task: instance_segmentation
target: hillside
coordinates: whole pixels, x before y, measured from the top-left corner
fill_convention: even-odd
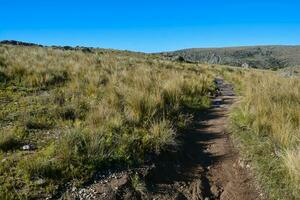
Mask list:
[[[202,69],[189,70],[189,65],[160,60],[151,55],[122,51],[93,49],[92,51],[84,51],[80,49],[70,49],[51,47],[42,47],[34,45],[15,45],[1,44],[0,49],[0,159],[0,199],[44,199],[52,195],[58,195],[66,183],[78,185],[87,181],[97,172],[101,172],[107,169],[130,167],[142,164],[153,155],[158,154],[169,146],[175,146],[177,131],[183,128],[189,123],[190,113],[184,113],[188,109],[204,109],[210,105],[208,95],[214,88],[211,74]]]
[[[161,53],[165,58],[173,60],[204,63],[211,64],[218,64],[236,66],[247,66],[255,68],[278,68],[294,66],[300,66],[300,46],[254,46],[252,47],[243,47],[221,48],[201,48],[185,49],[172,52]]]
[[[300,195],[300,101],[300,89],[299,68],[290,67],[276,71],[255,69],[246,69],[228,66],[182,62],[168,60],[159,55],[104,49],[81,47],[44,46],[27,43],[7,41],[0,45],[0,199],[163,199],[220,199],[224,200],[281,199],[297,200]]]
[[[191,63],[214,64],[227,65],[231,66],[246,67],[268,69],[275,69],[289,67],[296,67],[300,66],[300,45],[290,46],[279,46],[271,45],[269,46],[249,46],[241,47],[207,48],[196,48],[184,49],[171,52],[164,52],[151,55],[158,55],[167,60],[185,62]],[[68,46],[45,46],[38,44],[12,40],[2,40],[0,44],[5,45],[23,46],[34,47],[50,47],[55,49],[68,50],[80,50],[87,53],[91,53],[96,50],[105,50],[100,48],[83,47],[79,46],[74,47]]]

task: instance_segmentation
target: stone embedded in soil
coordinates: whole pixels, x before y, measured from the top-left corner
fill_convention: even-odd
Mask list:
[[[70,195],[76,199],[104,199],[102,198],[109,199],[116,199],[120,189],[125,185],[127,185],[129,181],[129,175],[125,173],[123,174],[118,174],[108,173],[108,175],[105,180],[98,181],[95,183],[85,188],[81,188],[78,191],[76,187],[72,187],[70,190],[72,195]]]
[[[22,148],[22,150],[27,151],[34,150],[35,148],[36,147],[32,144],[26,144],[28,145],[23,145]]]

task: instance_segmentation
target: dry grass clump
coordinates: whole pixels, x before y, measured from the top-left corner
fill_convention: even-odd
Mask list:
[[[170,123],[170,122],[169,122],[165,120],[155,123],[153,123],[150,128],[150,134],[149,134],[146,136],[149,143],[152,143],[151,146],[154,146],[155,151],[158,152],[160,151],[161,147],[165,144],[170,145],[174,145],[175,143],[175,132]],[[160,139],[155,139],[158,138]]]
[[[170,145],[174,145],[178,127],[184,127],[187,118],[185,114],[186,108],[200,109],[208,107],[210,102],[208,96],[209,91],[213,90],[211,75],[203,68],[187,64],[180,64],[160,60],[154,56],[127,52],[100,50],[95,49],[91,52],[73,51],[50,48],[10,46],[2,45],[0,49],[1,60],[0,65],[0,102],[1,106],[0,117],[0,155],[6,163],[11,160],[10,167],[0,167],[0,199],[7,199],[16,197],[25,198],[41,198],[41,194],[54,193],[60,185],[68,181],[77,182],[84,182],[96,171],[109,167],[136,165],[142,163],[147,153],[159,153]],[[21,145],[32,144],[35,148],[29,151],[21,151]],[[10,181],[12,178],[17,181],[14,186]],[[14,136],[17,129],[18,137]]]
[[[267,134],[271,136],[277,144],[283,147],[291,147],[299,143],[300,135],[299,129],[300,125],[300,79],[289,79],[270,74],[267,76],[258,76],[252,77],[248,82],[249,85],[245,92],[245,102],[247,111],[252,119],[249,125],[259,134]]]
[[[295,194],[296,195],[298,195],[300,190],[300,151],[298,146],[298,149],[288,150],[286,152],[283,156],[284,161],[285,165],[287,168],[290,175],[290,177],[294,184],[293,183]]]
[[[13,129],[11,130],[3,129],[0,133],[0,150],[5,151],[13,150],[19,147],[20,146],[20,142],[19,137],[15,134]]]

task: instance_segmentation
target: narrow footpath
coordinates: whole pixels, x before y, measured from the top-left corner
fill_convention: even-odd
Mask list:
[[[139,175],[142,179],[133,184],[132,174],[128,173],[111,174],[100,182],[97,182],[82,190],[75,192],[76,199],[123,199],[180,200],[254,200],[263,199],[256,188],[254,182],[249,173],[249,165],[245,164],[239,157],[238,151],[233,145],[226,128],[228,117],[229,109],[236,99],[234,94],[232,85],[225,83],[221,78],[215,79],[218,89],[218,96],[213,99],[213,106],[205,112],[196,113],[194,120],[194,124],[182,134],[179,145],[179,149],[172,151],[160,156],[154,167],[144,171],[145,176]]]

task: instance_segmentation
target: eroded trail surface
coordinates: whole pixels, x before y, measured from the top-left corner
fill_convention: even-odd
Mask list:
[[[243,163],[240,159],[237,151],[232,144],[226,129],[228,110],[235,100],[232,85],[224,83],[222,79],[215,79],[219,89],[219,96],[213,100],[214,106],[205,112],[201,112],[195,116],[195,123],[190,129],[185,131],[180,139],[179,149],[161,156],[153,168],[147,169],[144,175],[140,175],[142,181],[135,181],[130,178],[134,172],[123,173],[119,174],[111,175],[105,179],[92,185],[80,192],[75,194],[79,199],[149,199],[166,200],[172,199],[210,200],[214,199],[229,200],[251,200],[262,199],[259,195],[254,183],[249,174],[249,166]]]

